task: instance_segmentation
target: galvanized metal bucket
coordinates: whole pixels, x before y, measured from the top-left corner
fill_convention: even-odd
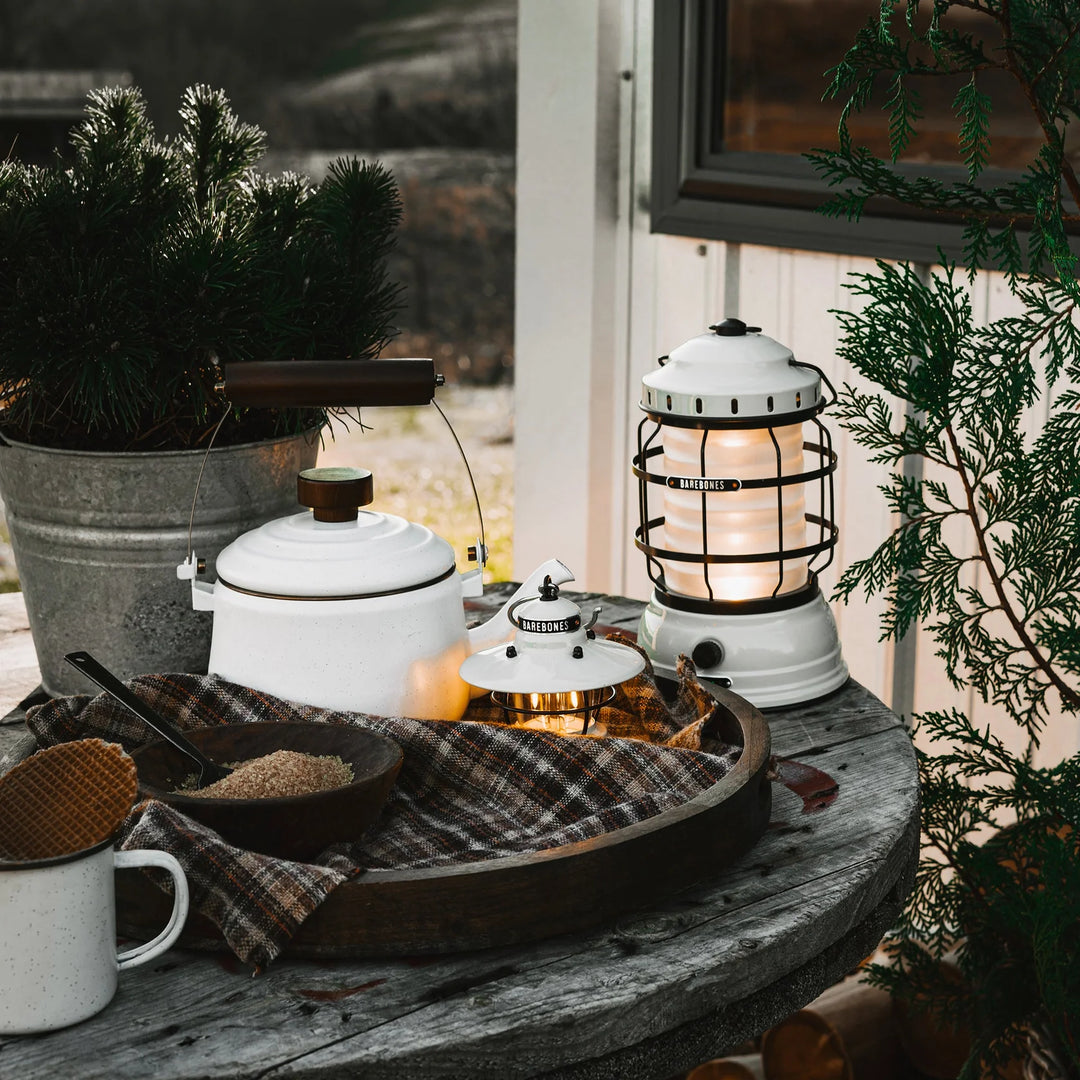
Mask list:
[[[212,615],[191,610],[190,584],[177,580],[175,569],[187,553],[189,523],[200,467],[207,456],[193,521],[192,545],[207,560],[207,579],[213,580],[216,553],[243,532],[273,518],[296,511],[296,473],[315,464],[319,437],[311,433],[272,441],[201,451],[126,453],[79,452],[36,447],[0,439],[0,487],[45,691],[54,696],[91,692],[95,688],[62,660],[66,652],[86,648],[122,678],[151,671],[205,672],[209,656]]]

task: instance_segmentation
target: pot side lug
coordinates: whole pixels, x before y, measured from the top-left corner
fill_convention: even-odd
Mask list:
[[[194,550],[187,559],[176,567],[176,575],[179,580],[191,580],[192,608],[199,611],[214,611],[214,584],[198,581],[198,575],[205,570],[205,562],[199,559]]]

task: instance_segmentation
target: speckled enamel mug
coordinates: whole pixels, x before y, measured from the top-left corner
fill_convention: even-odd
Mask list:
[[[0,1034],[25,1034],[52,1030],[74,1024],[101,1011],[116,993],[118,972],[147,962],[167,950],[181,933],[188,911],[188,886],[182,867],[173,856],[158,850],[114,851],[111,839],[92,848],[56,858],[25,862],[0,862]],[[117,953],[114,868],[160,867],[172,875],[174,904],[168,925],[151,942]]]

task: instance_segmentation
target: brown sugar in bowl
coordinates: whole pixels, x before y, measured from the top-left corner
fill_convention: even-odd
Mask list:
[[[401,767],[402,750],[391,738],[362,729],[328,724],[260,722],[199,729],[186,733],[189,739],[213,761],[224,763],[246,762],[284,749],[308,755],[338,757],[352,769],[352,783],[309,794],[269,798],[219,798],[197,797],[177,792],[194,771],[190,759],[163,740],[150,743],[131,754],[137,769],[140,796],[159,800],[218,832],[228,843],[254,851],[294,860],[312,859],[332,843],[355,841],[376,820]]]

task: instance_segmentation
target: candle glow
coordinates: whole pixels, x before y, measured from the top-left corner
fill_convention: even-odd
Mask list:
[[[611,691],[609,687],[585,691],[576,691],[513,693],[506,694],[504,706],[515,719],[512,726],[552,732],[562,735],[582,735],[588,717],[587,734],[604,734],[603,726],[596,722],[600,707]]]
[[[781,541],[785,552],[806,546],[806,509],[803,485],[794,484],[783,487],[782,538],[779,534],[776,488],[752,488],[710,493],[669,489],[664,494],[664,534],[668,547],[681,551],[708,551],[713,554],[742,555],[778,551]],[[808,573],[807,558],[783,559],[782,582],[780,561],[708,565],[708,586],[703,565],[669,561],[664,570],[669,590],[692,597],[711,597],[720,600],[741,600],[790,592],[806,586]],[[711,430],[706,434],[704,475],[734,477],[743,482],[777,475],[777,451],[767,428],[740,430]],[[671,427],[664,431],[664,468],[669,474],[683,476],[701,475],[701,431]],[[802,424],[793,424],[772,429],[780,449],[780,476],[797,475],[804,470]],[[704,499],[708,544],[702,528],[702,503]]]

